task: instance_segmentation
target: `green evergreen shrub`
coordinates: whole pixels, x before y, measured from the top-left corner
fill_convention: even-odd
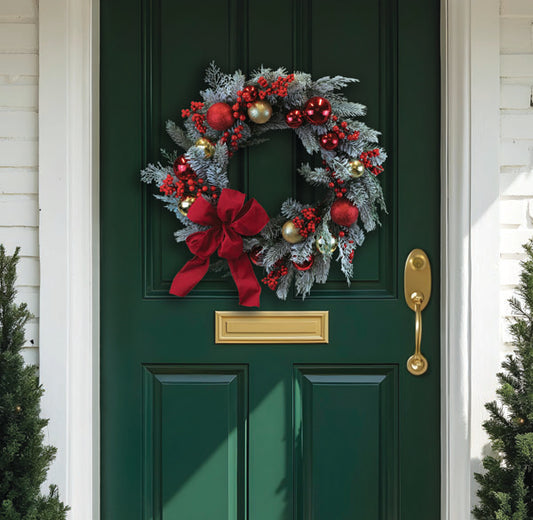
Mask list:
[[[49,421],[40,417],[40,400],[44,390],[39,383],[36,367],[25,365],[21,352],[24,342],[24,329],[28,320],[32,317],[25,304],[15,304],[15,295],[16,268],[19,258],[19,249],[11,256],[6,255],[5,248],[0,244],[0,520],[58,520],[65,519],[68,508],[59,500],[57,487],[51,486],[47,495],[41,494],[41,486],[45,480],[48,469],[55,456],[56,449],[43,443],[44,439],[43,429]]]
[[[519,298],[509,300],[513,310],[513,317],[510,328],[515,349],[502,364],[503,371],[498,374],[499,387],[497,391],[498,400],[485,404],[490,417],[483,425],[490,438],[493,455],[484,457],[483,461],[484,473],[474,475],[480,486],[478,491],[479,503],[473,510],[474,517],[483,520],[533,520],[533,239],[524,246],[527,256],[521,265],[522,269],[518,291]]]

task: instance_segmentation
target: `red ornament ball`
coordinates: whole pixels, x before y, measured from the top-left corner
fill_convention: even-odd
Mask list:
[[[293,109],[286,114],[285,119],[286,123],[290,128],[294,129],[300,127],[304,122],[304,115],[302,111],[298,109]]]
[[[175,175],[181,180],[187,180],[190,176],[194,174],[194,172],[191,168],[184,155],[180,155],[174,162],[173,167]]]
[[[337,133],[332,131],[328,132],[320,137],[320,143],[321,147],[329,151],[334,150],[338,145],[339,141],[339,137]]]
[[[294,262],[292,262],[295,268],[299,271],[306,271],[310,269],[314,263],[314,257],[312,254],[308,259],[300,264],[298,264]]]
[[[359,214],[359,210],[352,202],[345,198],[342,198],[335,200],[331,207],[331,217],[334,222],[339,225],[349,227],[357,221]]]
[[[322,97],[317,96],[309,99],[306,104],[304,110],[305,116],[310,123],[314,125],[321,125],[325,124],[328,120],[330,116],[332,111],[330,102],[326,99]]]
[[[213,104],[208,110],[207,113],[207,122],[212,129],[219,131],[224,131],[230,128],[234,124],[235,120],[233,115],[233,111],[230,105],[222,102]]]
[[[258,91],[256,87],[252,85],[247,85],[242,91],[242,100],[247,103],[250,103],[256,100],[258,96]]]

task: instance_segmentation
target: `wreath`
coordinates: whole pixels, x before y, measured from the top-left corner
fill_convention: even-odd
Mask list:
[[[205,78],[208,88],[200,93],[203,101],[194,101],[180,113],[184,121],[184,130],[170,120],[165,127],[173,141],[184,150],[183,154],[162,152],[169,165],[149,164],[141,173],[142,181],[157,185],[160,192],[156,197],[162,200],[184,226],[174,234],[177,242],[185,241],[194,256],[176,275],[169,290],[172,295],[185,296],[204,276],[208,270],[230,273],[236,283],[241,306],[259,306],[260,287],[251,263],[263,267],[266,273],[261,281],[281,299],[286,298],[293,280],[297,295],[307,296],[314,283],[325,283],[334,255],[349,285],[353,274],[353,261],[356,248],[362,245],[366,234],[379,226],[379,210],[385,210],[383,194],[378,178],[387,154],[377,145],[379,133],[358,120],[366,111],[365,106],[347,100],[338,90],[358,80],[341,76],[323,77],[313,81],[309,73],[297,72],[289,74],[283,67],[276,70],[261,67],[247,79],[241,71],[225,75],[213,62],[207,69]],[[320,153],[322,161],[319,167],[301,164],[299,172],[310,185],[326,188],[324,197],[316,203],[304,204],[289,197],[282,205],[280,215],[270,219],[255,198],[245,203],[245,194],[230,188],[227,172],[229,160],[239,149],[261,143],[267,131],[293,129],[309,155]],[[216,251],[220,259],[210,263],[210,258]]]

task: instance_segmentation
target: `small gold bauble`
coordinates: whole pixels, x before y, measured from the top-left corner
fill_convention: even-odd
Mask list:
[[[183,216],[187,216],[187,214],[190,208],[196,199],[191,196],[189,196],[179,201],[178,206],[179,211]]]
[[[522,418],[519,418],[518,422],[520,423],[518,424],[524,424],[525,422],[526,421]]]
[[[331,235],[328,238],[321,235],[317,237],[315,244],[318,251],[322,254],[330,254],[334,252],[337,248],[338,243],[336,238]]]
[[[248,115],[251,121],[257,124],[263,124],[268,122],[272,116],[272,108],[269,102],[264,100],[259,100],[254,102],[248,110]]]
[[[201,148],[204,152],[205,157],[208,158],[213,156],[215,149],[214,145],[207,138],[203,137],[201,138],[200,138],[196,141],[195,146]]]
[[[353,160],[349,162],[351,172],[351,176],[354,178],[358,178],[362,176],[364,174],[365,170],[364,164],[361,161],[357,160]]]
[[[300,234],[298,229],[290,219],[283,225],[282,230],[282,235],[285,240],[290,243],[293,244],[299,243],[303,240],[303,236]]]
[[[19,405],[18,404],[15,408],[16,412],[19,413],[22,411],[22,407]]]

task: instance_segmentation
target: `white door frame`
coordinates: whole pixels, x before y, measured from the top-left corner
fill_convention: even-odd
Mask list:
[[[99,519],[100,474],[99,367],[99,189],[98,182],[99,144],[99,0],[40,0],[40,113],[39,172],[41,281],[40,310],[40,375],[46,390],[42,413],[51,419],[47,439],[58,448],[58,457],[48,477],[59,484],[63,497],[72,507],[71,517],[80,520]],[[469,518],[473,492],[472,469],[485,441],[481,429],[482,403],[493,396],[494,374],[498,365],[498,290],[498,208],[499,80],[499,0],[442,0],[442,131],[442,470],[442,520],[461,520]]]

